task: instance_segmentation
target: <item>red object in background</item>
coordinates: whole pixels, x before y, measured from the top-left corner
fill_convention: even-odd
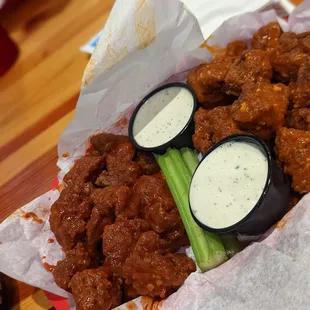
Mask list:
[[[11,67],[15,62],[18,56],[19,52],[17,45],[12,41],[7,32],[4,28],[1,27],[1,24],[0,27],[0,77],[6,73]]]
[[[66,298],[58,296],[49,292],[44,291],[46,295],[50,302],[56,310],[69,310],[68,300]]]
[[[17,7],[22,1],[20,0],[5,0],[4,4],[2,8],[4,10],[9,9],[13,9]]]

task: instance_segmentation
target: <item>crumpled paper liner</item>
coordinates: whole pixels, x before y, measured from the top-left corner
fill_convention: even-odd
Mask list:
[[[223,48],[229,41],[237,39],[249,41],[254,32],[264,25],[277,19],[275,12],[249,13],[232,18],[222,24],[213,34],[209,40],[201,45],[203,37],[195,17],[178,1],[152,0],[118,0],[115,5],[90,62],[84,74],[82,91],[77,106],[75,118],[63,133],[59,142],[59,159],[58,164],[61,169],[60,178],[67,172],[78,157],[84,154],[88,144],[88,137],[95,133],[105,130],[115,133],[126,133],[129,118],[134,108],[142,97],[158,85],[166,81],[183,81],[186,77],[187,71],[201,62],[210,60],[212,56],[210,52]],[[162,303],[154,305],[167,309],[308,309],[310,304],[309,287],[309,270],[306,260],[310,251],[309,240],[309,194],[282,220],[282,228],[276,228],[263,242],[253,244],[221,266],[204,274],[197,272],[191,275],[179,290]],[[57,242],[48,242],[54,237],[50,230],[48,221],[50,207],[59,195],[58,189],[48,192],[21,208],[0,224],[0,271],[16,279],[72,300],[72,296],[56,286],[48,267],[56,264],[63,256],[63,252]],[[299,32],[310,30],[310,0],[293,12],[285,29]],[[130,302],[136,309],[151,308],[150,299],[142,297]],[[212,7],[213,1],[206,1],[206,12]],[[257,5],[259,0],[253,1],[248,4],[241,3],[248,6]],[[126,305],[118,309],[127,309]]]

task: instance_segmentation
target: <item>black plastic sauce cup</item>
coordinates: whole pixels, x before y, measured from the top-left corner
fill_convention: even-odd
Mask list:
[[[180,148],[184,147],[188,147],[193,148],[192,136],[194,133],[194,122],[193,118],[198,105],[197,97],[195,93],[191,87],[184,83],[170,83],[159,87],[154,90],[144,97],[142,101],[138,105],[135,110],[130,120],[128,132],[129,137],[131,141],[137,149],[144,151],[151,152],[158,154],[164,154],[168,147]],[[143,105],[148,103],[148,99],[149,99],[157,93],[170,88],[175,88],[175,87],[187,89],[190,93],[192,97],[193,103],[193,108],[188,120],[182,130],[165,143],[161,145],[152,147],[145,147],[141,145],[135,140],[134,133],[134,126],[137,114]]]
[[[288,207],[290,188],[289,180],[281,169],[272,157],[270,151],[265,143],[256,136],[248,134],[237,134],[225,138],[213,146],[202,159],[195,172],[198,170],[200,165],[207,156],[214,150],[222,144],[232,141],[240,141],[254,144],[260,148],[267,158],[268,166],[267,180],[261,195],[257,203],[249,213],[237,223],[231,226],[217,229],[215,228],[209,227],[197,219],[192,211],[192,205],[190,209],[193,217],[197,224],[205,230],[212,232],[221,233],[236,232],[244,234],[252,235],[264,233],[267,230],[284,216]],[[206,193],[206,205],[208,202],[208,193]]]

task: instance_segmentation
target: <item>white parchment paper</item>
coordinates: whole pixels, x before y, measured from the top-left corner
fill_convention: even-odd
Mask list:
[[[75,160],[85,152],[88,144],[88,137],[97,132],[105,130],[116,133],[126,133],[128,120],[135,106],[144,95],[160,84],[166,81],[177,81],[184,80],[187,71],[201,62],[210,60],[212,56],[207,49],[199,47],[203,40],[200,24],[207,30],[208,18],[199,17],[200,25],[192,13],[178,0],[118,0],[115,5],[84,75],[82,89],[74,119],[62,135],[59,142],[59,157],[58,164],[61,169],[60,178],[69,170]],[[168,298],[161,306],[165,309],[309,309],[310,301],[310,268],[306,263],[310,253],[309,233],[310,221],[310,199],[308,194],[284,219],[285,226],[274,231],[263,242],[253,244],[226,263],[212,271],[202,274],[196,272],[189,277],[179,291]],[[55,285],[51,273],[46,270],[43,263],[54,265],[64,255],[57,242],[48,243],[48,239],[53,238],[48,221],[50,207],[60,194],[55,190],[45,194],[18,210],[0,225],[0,271],[16,279],[63,296],[69,295]],[[214,33],[208,44],[223,47],[230,41],[237,39],[249,42],[250,37],[262,26],[277,19],[274,10],[261,13],[249,13],[231,18],[220,26]],[[286,29],[300,32],[310,30],[310,1],[307,1],[292,13]],[[234,13],[259,9],[260,0],[244,1],[234,1]],[[222,22],[233,14],[222,14],[225,9],[220,7],[210,15],[214,1],[205,1],[205,6],[198,6],[211,18],[219,12],[223,15]],[[25,217],[25,212],[33,212],[41,219],[42,224]],[[142,309],[141,299],[136,299],[137,309]]]

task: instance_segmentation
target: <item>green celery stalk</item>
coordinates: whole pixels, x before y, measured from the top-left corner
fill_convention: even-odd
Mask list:
[[[182,155],[184,161],[191,174],[191,176],[193,175],[199,163],[198,158],[196,154],[192,149],[188,148],[181,148],[180,151]]]
[[[220,237],[215,234],[210,233],[203,230],[197,225],[192,216],[190,211],[188,199],[190,182],[192,175],[191,171],[193,170],[192,160],[186,162],[191,162],[191,168],[187,167],[179,150],[169,148],[164,155],[159,155],[157,158],[158,163],[164,175],[177,206],[191,244],[199,268],[204,272],[216,267],[226,261],[227,257],[225,249],[221,241]]]
[[[240,252],[241,248],[240,243],[235,233],[230,233],[228,234],[220,235],[222,243],[223,243],[226,251],[227,256],[230,258],[232,257],[239,252]]]

